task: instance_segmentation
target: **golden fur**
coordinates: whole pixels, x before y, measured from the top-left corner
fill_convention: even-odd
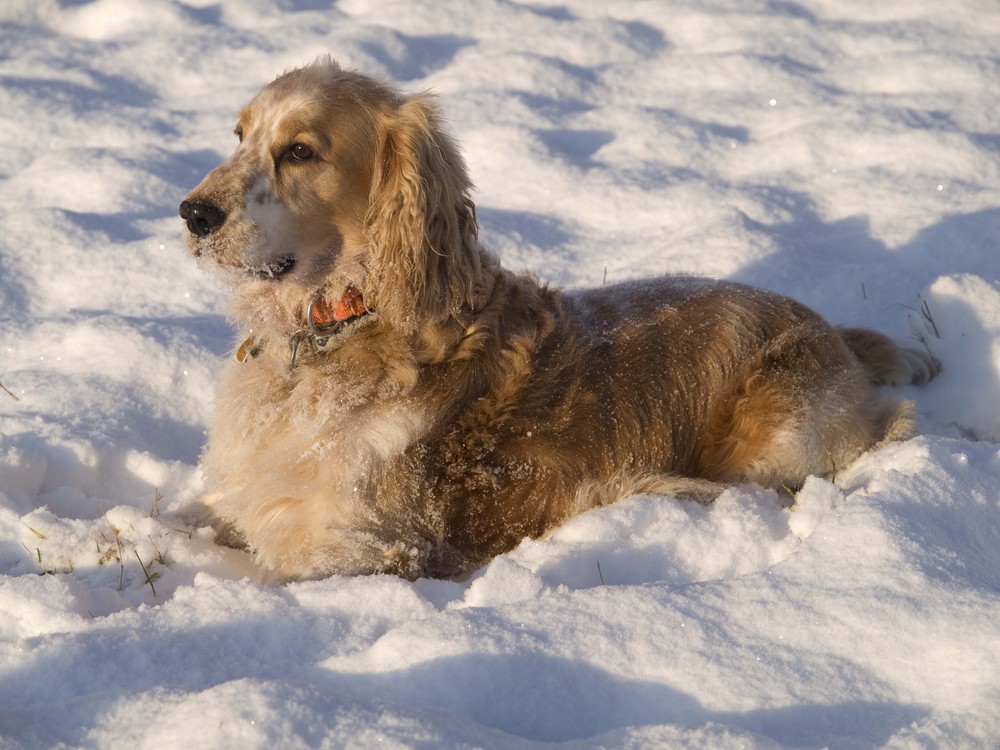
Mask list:
[[[275,579],[386,572],[408,577],[453,575],[474,569],[528,537],[541,536],[577,513],[640,492],[711,497],[721,483],[799,484],[808,474],[827,474],[883,440],[905,437],[913,428],[912,406],[898,403],[877,386],[926,381],[937,365],[920,351],[901,349],[880,333],[832,328],[806,307],[776,294],[732,283],[669,277],[576,292],[561,292],[505,270],[480,243],[465,165],[428,95],[407,96],[326,59],[280,76],[239,114],[240,147],[192,192],[182,206],[192,252],[228,278],[234,290],[234,316],[253,356],[226,366],[203,464],[210,491],[204,501],[223,542],[246,545]],[[315,294],[334,300],[354,286],[374,313],[350,323],[328,339],[301,332]],[[291,339],[302,344],[291,368]]]

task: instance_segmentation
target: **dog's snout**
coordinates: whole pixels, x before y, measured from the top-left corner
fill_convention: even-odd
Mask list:
[[[190,232],[199,237],[205,237],[224,223],[226,216],[222,210],[210,204],[197,201],[184,200],[180,205],[179,212],[180,217],[184,219]]]

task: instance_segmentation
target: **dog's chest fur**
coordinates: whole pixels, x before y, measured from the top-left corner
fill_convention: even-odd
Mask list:
[[[335,547],[358,547],[357,528],[377,527],[388,508],[378,508],[374,480],[385,465],[398,459],[426,430],[425,413],[414,400],[392,394],[406,389],[400,381],[414,377],[401,362],[383,362],[359,341],[349,346],[356,351],[304,357],[294,371],[289,371],[288,349],[283,344],[267,347],[261,355],[242,364],[231,362],[224,371],[217,398],[216,413],[203,463],[209,485],[221,489],[213,503],[215,512],[239,528],[246,542],[279,578],[329,574],[328,561],[344,556]],[[376,569],[385,565],[376,559],[360,567]]]

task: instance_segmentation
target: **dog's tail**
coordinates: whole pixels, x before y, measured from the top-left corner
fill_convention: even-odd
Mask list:
[[[875,331],[859,328],[842,328],[838,330],[842,339],[864,368],[873,384],[897,387],[911,384],[922,385],[934,378],[941,371],[941,363],[927,351],[915,348],[904,344],[898,344],[888,337]]]

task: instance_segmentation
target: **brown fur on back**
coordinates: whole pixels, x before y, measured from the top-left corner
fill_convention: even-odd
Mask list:
[[[932,360],[871,331],[833,328],[804,306],[779,295],[741,285],[686,277],[669,277],[575,292],[550,289],[529,276],[512,274],[480,243],[465,165],[428,95],[410,97],[325,60],[281,76],[244,109],[237,129],[243,141],[233,156],[206,177],[182,205],[193,253],[228,278],[234,290],[234,319],[256,356],[225,368],[205,457],[206,512],[278,579],[379,572],[408,576],[452,575],[473,569],[529,537],[541,536],[577,513],[640,491],[710,498],[725,483],[799,484],[809,474],[826,474],[885,439],[903,437],[912,427],[912,413],[877,386],[927,379],[937,370]],[[328,337],[309,333],[306,310],[318,294],[333,302],[348,288],[360,290],[371,312]],[[289,354],[292,341],[302,345],[292,368]]]

